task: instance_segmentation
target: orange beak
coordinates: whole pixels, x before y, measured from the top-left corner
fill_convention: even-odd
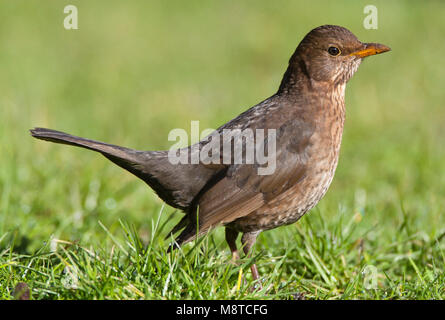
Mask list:
[[[391,50],[389,47],[382,44],[374,43],[365,43],[364,45],[364,49],[354,52],[349,55],[354,56],[361,58],[386,52]]]

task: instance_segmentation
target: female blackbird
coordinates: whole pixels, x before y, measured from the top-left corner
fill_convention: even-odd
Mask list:
[[[274,145],[275,149],[267,154],[274,162],[273,171],[263,174],[258,170],[265,167],[257,158],[252,162],[235,162],[233,156],[225,157],[226,150],[213,148],[211,157],[226,160],[209,162],[201,159],[196,163],[171,161],[169,151],[140,151],[77,137],[50,129],[38,128],[31,130],[32,137],[82,147],[99,152],[115,163],[143,180],[168,204],[184,211],[185,215],[169,234],[182,230],[172,247],[179,246],[192,240],[213,228],[222,225],[226,226],[226,239],[234,258],[238,257],[236,241],[239,232],[243,232],[242,241],[244,253],[249,254],[258,234],[262,231],[295,222],[316,205],[326,192],[333,178],[338,160],[345,116],[345,85],[357,70],[363,58],[388,51],[389,47],[375,43],[362,43],[348,30],[339,26],[325,25],[314,29],[305,36],[290,59],[289,64],[277,92],[216,130],[210,137],[180,151],[200,152],[210,141],[227,142],[224,133],[228,131],[236,133],[227,139],[233,141],[247,130],[255,131],[259,129],[276,134],[261,138],[260,144],[248,144],[248,135],[239,140],[246,149],[241,158],[246,161],[246,156],[253,148],[256,153],[260,147]],[[256,265],[250,269],[255,280],[259,277]]]

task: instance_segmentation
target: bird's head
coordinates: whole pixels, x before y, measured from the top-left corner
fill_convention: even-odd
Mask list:
[[[357,70],[363,58],[373,55],[385,52],[390,51],[390,48],[384,45],[376,43],[363,43],[357,39],[355,35],[347,29],[343,27],[332,25],[325,25],[316,28],[309,32],[300,43],[290,61],[290,64],[298,64],[300,70],[303,69],[312,80],[316,81],[329,82],[335,84],[345,84]]]

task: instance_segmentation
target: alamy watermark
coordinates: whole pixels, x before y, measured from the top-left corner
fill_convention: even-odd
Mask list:
[[[68,5],[64,7],[64,13],[68,14],[64,19],[63,24],[65,29],[68,30],[77,30],[78,28],[78,10],[76,6],[74,5]]]
[[[368,15],[363,19],[363,25],[365,29],[378,29],[378,11],[376,6],[372,5],[365,5],[363,13]]]
[[[65,18],[63,22],[64,28],[67,30],[78,30],[78,10],[76,6],[71,4],[65,6],[63,12],[68,15]],[[366,15],[363,21],[363,25],[365,29],[378,29],[378,11],[376,5],[365,5],[363,12]]]
[[[199,134],[199,121],[191,121],[191,132],[192,140],[199,140],[199,142],[187,147],[189,140],[189,136],[186,130],[178,128],[171,130],[168,136],[168,141],[177,141],[169,150],[168,158],[171,164],[225,164],[229,165],[246,164],[251,164],[257,166],[257,171],[258,175],[269,175],[274,173],[276,168],[276,130],[274,129],[224,129],[217,131],[208,128]]]
[[[364,288],[368,290],[373,289],[378,289],[378,269],[373,265],[368,265],[363,269],[362,273],[363,277],[363,284]]]

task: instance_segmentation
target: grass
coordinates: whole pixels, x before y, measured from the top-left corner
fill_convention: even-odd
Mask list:
[[[443,299],[445,295],[445,214],[445,156],[443,120],[445,116],[443,83],[445,64],[443,36],[445,27],[442,16],[445,5],[440,2],[375,1],[379,14],[379,30],[365,30],[362,25],[366,1],[340,2],[315,1],[310,5],[287,0],[279,6],[268,1],[227,1],[219,3],[195,1],[131,1],[70,1],[79,8],[79,31],[63,30],[63,5],[55,2],[7,0],[0,3],[0,299],[12,299],[15,286],[24,281],[31,289],[32,299],[295,299],[302,294],[307,299]],[[338,24],[348,27],[363,41],[381,42],[390,46],[393,52],[365,61],[347,87],[347,119],[340,160],[336,175],[328,193],[318,206],[296,224],[260,234],[253,259],[243,258],[238,265],[232,264],[221,228],[178,251],[166,253],[169,239],[163,240],[167,232],[183,215],[164,205],[145,184],[101,157],[88,151],[32,140],[26,130],[35,126],[48,127],[95,139],[140,149],[166,149],[171,145],[166,136],[172,128],[190,129],[190,120],[200,120],[201,129],[218,126],[276,91],[290,55],[299,41],[311,28],[326,23]],[[250,264],[256,261],[263,280],[263,290],[251,292]]]

